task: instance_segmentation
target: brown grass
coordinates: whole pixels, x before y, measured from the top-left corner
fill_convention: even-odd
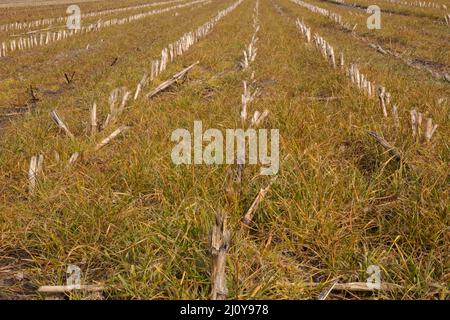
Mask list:
[[[169,14],[55,44],[34,53],[23,53],[5,59],[1,66],[0,101],[8,106],[26,103],[25,91],[30,83],[37,88],[40,100],[35,111],[12,121],[0,132],[0,298],[41,298],[35,290],[38,285],[65,285],[67,264],[81,266],[84,284],[105,284],[104,298],[145,299],[209,299],[211,287],[208,237],[216,212],[226,212],[227,228],[231,233],[231,246],[227,256],[228,297],[238,299],[315,299],[326,285],[337,279],[341,282],[366,282],[368,265],[378,265],[383,271],[383,281],[402,286],[397,291],[366,293],[332,292],[330,299],[448,299],[448,176],[449,96],[448,85],[376,52],[320,17],[286,0],[273,0],[283,9],[281,16],[270,1],[261,1],[258,54],[250,69],[242,72],[238,67],[244,46],[251,40],[254,0],[247,1],[217,24],[213,32],[173,63],[144,93],[187,65],[200,61],[185,81],[149,101],[143,98],[129,104],[117,123],[131,126],[127,133],[99,151],[90,153],[94,145],[117,127],[92,138],[88,137],[89,107],[97,100],[101,120],[106,115],[108,92],[121,85],[133,90],[161,49],[232,3],[215,1],[192,14],[189,8],[179,11],[181,18]],[[249,111],[270,109],[267,127],[280,129],[281,164],[278,178],[256,212],[250,232],[241,232],[241,219],[258,192],[269,180],[258,175],[258,167],[245,166],[241,198],[230,205],[225,193],[227,166],[175,166],[171,161],[171,132],[178,128],[192,129],[194,120],[202,120],[205,128],[234,128],[240,126],[239,114],[243,80],[247,80],[253,71],[262,92]],[[306,45],[292,19],[300,17],[345,55],[347,63],[355,60],[371,79],[386,86],[399,106],[401,128],[396,130],[390,117],[385,120],[376,100],[369,100],[353,87],[341,71],[333,71],[312,45]],[[429,145],[412,139],[408,111],[414,107],[432,115],[439,128]],[[41,153],[45,155],[44,174],[33,196],[27,190],[27,173],[30,157]],[[404,155],[407,165],[397,162],[367,134],[367,129],[380,133]],[[55,108],[76,137],[73,142],[56,129],[48,115]],[[67,159],[76,151],[84,153],[82,158],[72,169],[64,169]],[[65,86],[63,72],[77,71],[73,86]],[[308,97],[341,97],[332,101]],[[85,298],[84,294],[72,294],[71,299]],[[54,151],[60,155],[62,162],[54,161]],[[112,68],[109,63],[116,57],[120,58]],[[83,50],[89,42],[94,46],[89,51]]]

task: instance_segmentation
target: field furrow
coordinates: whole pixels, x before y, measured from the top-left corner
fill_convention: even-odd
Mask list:
[[[437,18],[446,1],[434,0],[433,5],[415,6],[413,1],[377,0],[382,9],[382,29],[366,29],[368,0],[323,0],[230,0],[152,1],[129,0],[119,3],[104,1],[86,2],[84,22],[86,26],[101,17],[104,23],[160,8],[173,9],[87,32],[81,32],[60,41],[0,57],[0,299],[77,299],[246,300],[449,299],[448,243],[449,119],[450,96],[449,83],[407,61],[417,61],[442,74],[449,72],[447,27]],[[18,13],[18,21],[39,21],[43,17],[64,17],[64,4],[40,5],[34,15],[30,6],[6,10]],[[11,22],[11,15],[1,12],[0,26]],[[167,318],[180,311],[167,310]]]
[[[448,26],[420,18],[415,18],[393,14],[388,14],[381,12],[381,22],[380,29],[369,30],[366,25],[369,14],[361,10],[345,7],[339,4],[321,0],[311,0],[307,1],[297,0],[292,0],[301,4],[311,5],[317,8],[327,10],[328,14],[320,20],[325,21],[327,15],[333,14],[339,16],[339,22],[342,28],[342,32],[349,33],[350,31],[355,38],[365,43],[375,50],[382,54],[390,55],[410,66],[427,70],[434,76],[439,79],[446,81],[450,81],[450,59],[448,53],[450,49],[450,34],[448,31]]]

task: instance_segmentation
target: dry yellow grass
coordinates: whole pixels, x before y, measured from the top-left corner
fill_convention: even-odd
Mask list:
[[[209,299],[211,288],[208,237],[216,212],[225,212],[232,243],[227,255],[228,299],[315,299],[330,282],[366,282],[368,265],[380,266],[384,282],[400,285],[399,290],[369,293],[331,292],[330,299],[448,299],[448,266],[449,84],[438,80],[391,57],[380,54],[324,18],[286,0],[260,1],[258,54],[248,70],[240,70],[239,63],[253,33],[252,16],[256,1],[247,0],[216,24],[212,32],[168,66],[167,70],[145,89],[144,93],[186,66],[200,60],[186,80],[153,99],[132,100],[115,125],[91,138],[88,133],[89,109],[96,100],[100,120],[106,116],[108,94],[121,85],[133,91],[154,58],[158,58],[162,49],[234,2],[230,0],[209,3],[194,11],[187,8],[124,25],[60,42],[31,52],[22,52],[0,60],[0,106],[11,110],[29,103],[28,87],[32,84],[39,100],[32,112],[2,122],[0,134],[0,298],[42,298],[35,289],[41,285],[65,285],[68,264],[80,266],[83,283],[105,285],[104,298],[143,299]],[[248,111],[269,109],[270,115],[265,127],[280,129],[280,173],[256,212],[251,230],[242,229],[241,220],[260,189],[266,186],[270,178],[258,176],[259,167],[245,166],[240,198],[230,199],[225,192],[228,166],[175,166],[170,159],[172,130],[192,127],[195,120],[202,120],[204,128],[238,128],[243,79],[248,80],[253,72],[262,93]],[[396,130],[391,117],[384,118],[377,101],[357,92],[341,69],[333,70],[311,44],[307,44],[294,25],[295,18],[301,18],[346,57],[346,63],[355,62],[373,81],[386,85],[399,107],[400,128]],[[408,112],[414,107],[432,116],[439,127],[429,144],[412,139]],[[32,196],[28,191],[27,172],[31,156],[44,154],[44,172]],[[403,154],[404,162],[396,161],[367,134],[368,130],[379,132]],[[95,153],[93,147],[121,124],[131,126],[126,133]],[[48,113],[56,108],[76,138],[72,140],[57,130]],[[75,151],[83,155],[73,167],[66,169],[66,162]],[[65,84],[64,73],[75,73],[73,84]],[[391,38],[393,30],[381,30],[383,37]],[[408,48],[409,34],[399,33]],[[434,56],[424,48],[416,54]],[[74,293],[69,298],[85,298],[83,294]],[[55,151],[60,155],[61,161],[55,161]]]

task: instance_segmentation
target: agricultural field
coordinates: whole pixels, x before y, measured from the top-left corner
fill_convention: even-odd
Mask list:
[[[0,229],[0,299],[49,299],[276,300],[449,299],[450,267],[449,260],[450,4],[448,0],[91,0],[16,1],[0,0]],[[378,7],[379,26],[373,28],[374,17]]]

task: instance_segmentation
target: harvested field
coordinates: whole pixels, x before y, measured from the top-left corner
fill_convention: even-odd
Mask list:
[[[80,29],[67,29],[67,1],[0,1],[0,60],[0,299],[47,299],[49,295],[72,299],[193,299],[197,300],[328,299],[449,299],[449,212],[450,18],[446,0],[424,1],[430,5],[418,5],[412,0],[244,0],[77,0],[81,15]],[[381,8],[381,29],[368,29],[366,7],[375,4]]]

